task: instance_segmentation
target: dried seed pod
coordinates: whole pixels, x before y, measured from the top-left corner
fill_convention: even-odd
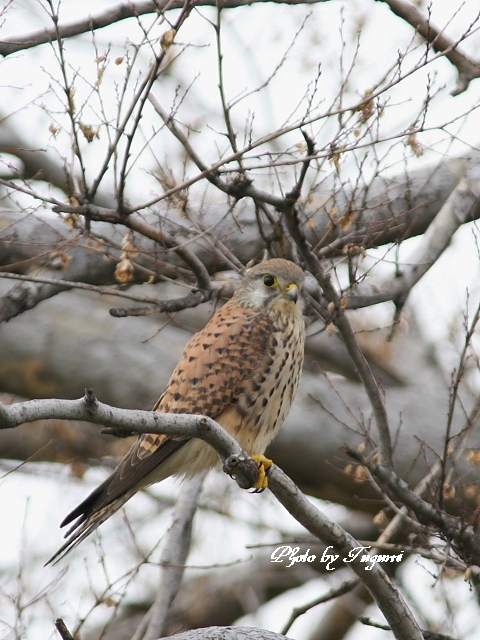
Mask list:
[[[354,475],[354,478],[355,482],[359,483],[363,483],[368,477],[368,473],[366,468],[364,466],[360,465],[356,468]]]
[[[174,41],[176,34],[176,30],[172,28],[164,33],[163,34],[160,41],[161,47],[163,51],[168,51],[168,50],[172,45]]]
[[[123,284],[131,282],[134,280],[134,276],[135,268],[131,260],[127,258],[123,258],[117,265],[115,272],[115,278],[119,283]]]

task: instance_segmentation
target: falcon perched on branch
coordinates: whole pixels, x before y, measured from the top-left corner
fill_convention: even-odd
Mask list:
[[[305,279],[303,271],[291,261],[273,258],[250,269],[233,297],[214,315],[205,328],[190,339],[166,389],[154,407],[157,412],[207,415],[224,427],[250,455],[261,457],[267,446],[275,436],[288,414],[298,387],[303,362],[305,334],[300,293]],[[61,527],[76,521],[66,535],[67,541],[48,562],[58,559],[78,544],[131,498],[141,488],[174,475],[192,476],[214,467],[218,461],[217,453],[206,443],[198,439],[177,439],[170,436],[146,434],[140,436],[112,474],[63,520]]]

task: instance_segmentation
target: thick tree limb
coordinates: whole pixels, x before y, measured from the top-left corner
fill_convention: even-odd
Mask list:
[[[102,28],[128,18],[136,18],[142,15],[182,8],[185,3],[181,0],[138,0],[129,2],[120,2],[116,5],[108,9],[67,24],[58,26],[58,35],[62,38],[67,38],[86,33]],[[31,48],[57,40],[57,28],[50,27],[23,35],[10,37],[0,40],[0,55],[6,56],[19,51]],[[224,0],[221,7],[228,8],[235,8],[243,6],[249,6],[255,2],[263,2],[267,0]],[[280,4],[294,5],[301,4],[311,4],[328,0],[275,0]],[[195,6],[216,6],[216,0],[200,0]]]
[[[429,43],[436,52],[443,53],[452,65],[456,67],[459,74],[457,86],[450,94],[455,96],[465,91],[472,80],[480,77],[480,63],[473,60],[460,50],[458,46],[459,42],[448,36],[445,32],[440,30],[431,24],[429,17],[421,12],[419,8],[406,0],[376,0],[384,2],[389,6],[392,12],[406,21]]]
[[[201,475],[182,485],[173,512],[172,518],[173,522],[167,534],[160,560],[161,566],[159,585],[155,601],[140,624],[131,640],[154,640],[163,636],[167,619],[171,605],[179,590],[184,572],[184,568],[190,549],[193,520],[205,475]]]
[[[48,417],[53,418],[89,420],[107,426],[112,433],[131,433],[133,426],[136,433],[163,433],[180,436],[199,437],[213,446],[223,461],[224,469],[233,476],[241,488],[251,488],[255,483],[258,472],[256,464],[242,451],[237,442],[216,423],[207,417],[176,414],[160,414],[152,412],[127,411],[104,405],[96,400],[91,391],[87,390],[84,399],[72,401],[46,400],[35,400],[7,406],[0,404],[0,428],[12,428],[22,423]],[[331,522],[311,504],[290,479],[274,464],[269,473],[269,487],[272,492],[291,514],[308,530],[345,557],[360,546],[351,536],[338,525]],[[374,564],[366,572],[365,565],[355,556],[350,564],[352,569],[360,577],[374,597],[379,607],[398,638],[407,640],[423,640],[419,628],[401,595],[378,564]]]
[[[269,475],[269,488],[283,506],[302,524],[312,533],[320,538],[327,544],[331,544],[336,551],[346,557],[348,553],[358,547],[357,541],[335,524],[328,521],[323,514],[314,508],[294,484],[275,464]],[[361,562],[354,560],[350,563],[352,569],[364,583],[372,594],[383,614],[391,626],[397,639],[423,640],[420,630],[416,622],[399,592],[382,569],[378,565],[374,565],[368,572],[368,579],[364,575],[365,569]]]
[[[164,638],[164,640],[292,640],[284,635],[261,629],[250,627],[208,627],[208,628],[192,630]]]
[[[186,437],[198,437],[206,441],[217,442],[217,451],[224,459],[230,455],[242,453],[235,440],[229,436],[214,421],[207,417],[193,415],[167,414],[148,411],[124,410],[101,403],[96,399],[91,390],[86,390],[84,398],[77,400],[34,400],[8,405],[0,404],[0,429],[14,428],[22,424],[43,419],[55,418],[85,421],[103,425],[108,428],[126,431],[128,436],[133,433],[130,425],[135,425],[134,433],[164,433],[168,435],[180,435],[179,431]],[[208,435],[213,431],[215,436]]]
[[[472,181],[468,176],[475,176],[480,165],[480,156],[474,154],[470,157],[443,162],[440,166],[415,172],[407,179],[378,179],[369,191],[368,199],[363,193],[349,194],[347,190],[325,197],[315,196],[303,213],[316,224],[307,228],[309,240],[314,244],[329,231],[329,244],[317,251],[320,258],[341,255],[345,246],[353,244],[367,248],[389,242],[395,242],[424,232],[448,198],[452,198],[444,212],[451,211],[453,227],[445,225],[445,216],[438,219],[436,232],[428,235],[421,253],[416,256],[418,265],[405,270],[403,277],[381,283],[374,289],[364,282],[348,299],[348,306],[357,307],[389,299],[397,299],[412,286],[442,249],[438,247],[438,233],[443,232],[443,244],[459,222],[480,217],[480,209],[473,201],[475,190],[463,192],[461,186],[471,187]],[[98,241],[82,235],[61,221],[44,220],[38,217],[8,213],[0,215],[0,267],[8,271],[30,273],[33,267],[48,266],[54,257],[56,278],[99,285],[115,283],[114,273],[120,249],[108,249]],[[135,244],[139,250],[137,262],[151,273],[177,278],[183,261],[175,252],[176,244],[188,239],[190,253],[196,256],[210,272],[216,268],[216,257],[205,237],[196,231],[173,209],[166,207],[160,234],[155,218],[150,225],[140,216],[121,217],[115,210],[89,206],[88,211],[94,233],[108,239],[112,246],[121,247],[123,235],[121,227],[126,225],[135,231]],[[208,227],[215,224],[215,235],[245,264],[260,253],[264,246],[252,207],[244,206],[241,217],[223,219],[223,208],[212,207],[203,215]],[[17,287],[4,302],[3,318],[7,319],[61,290],[52,285]],[[353,206],[358,213],[348,231],[339,224],[332,229],[331,208],[339,209],[339,218]],[[458,220],[454,212],[457,205],[461,207]],[[75,210],[79,207],[62,206],[65,211]],[[467,182],[458,187],[463,174]]]
[[[0,40],[0,55],[7,56],[13,53],[56,41],[59,37],[63,39],[97,30],[129,18],[137,18],[142,15],[182,8],[183,4],[182,0],[138,0],[134,2],[121,2],[111,8],[70,23],[42,29],[23,35],[13,36]],[[480,76],[480,64],[458,49],[458,42],[433,26],[425,15],[415,6],[405,0],[378,0],[386,3],[395,14],[407,22],[422,35],[437,53],[442,53],[457,68],[459,75],[457,87],[452,91],[452,95],[458,95],[467,89],[470,82]],[[267,0],[224,0],[222,8],[236,8]],[[276,4],[296,5],[301,4],[314,4],[328,0],[276,0]],[[216,6],[216,0],[200,0],[196,6]]]
[[[85,421],[103,425],[111,435],[130,435],[144,433],[164,433],[168,435],[181,435],[188,438],[197,437],[212,445],[222,461],[236,467],[239,472],[235,474],[238,484],[243,488],[250,488],[254,485],[258,472],[257,466],[226,431],[210,418],[203,416],[125,410],[103,404],[96,399],[91,390],[86,390],[84,398],[77,400],[35,400],[7,405],[0,403],[0,429],[14,428],[26,422],[55,418]]]
[[[371,279],[355,288],[353,294],[348,297],[348,308],[359,308],[390,300],[402,308],[413,287],[438,259],[451,242],[453,236],[461,225],[477,218],[480,213],[480,167],[471,164],[455,188],[450,194],[427,229],[413,255],[408,259],[408,263],[396,277],[380,282]]]

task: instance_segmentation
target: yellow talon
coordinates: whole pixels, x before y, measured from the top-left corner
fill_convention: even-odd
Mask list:
[[[263,455],[251,455],[252,459],[256,462],[259,470],[257,481],[254,485],[254,489],[258,492],[265,490],[268,486],[268,479],[267,475],[268,471],[271,467],[273,465],[273,461],[267,458]]]

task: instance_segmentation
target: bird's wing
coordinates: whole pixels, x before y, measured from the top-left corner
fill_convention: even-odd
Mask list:
[[[187,345],[179,362],[171,377],[166,389],[154,407],[156,411],[164,413],[184,413],[210,416],[214,419],[226,409],[234,405],[262,363],[271,356],[272,340],[272,326],[266,314],[241,307],[230,299],[201,331],[193,336]],[[72,536],[49,561],[50,562],[80,542],[127,501],[137,491],[146,484],[145,480],[151,472],[187,443],[189,439],[178,439],[163,435],[147,434],[140,436],[112,474],[63,520],[62,527],[78,519],[65,536]]]

